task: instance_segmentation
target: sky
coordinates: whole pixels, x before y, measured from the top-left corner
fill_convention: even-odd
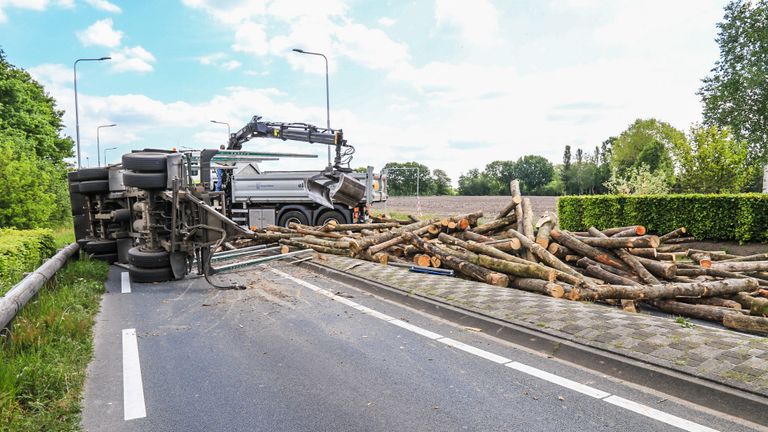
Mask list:
[[[79,63],[77,69],[82,165],[96,166],[96,126],[115,123],[116,127],[100,130],[101,149],[109,148],[108,161],[114,164],[122,153],[141,148],[216,148],[227,140],[227,128],[209,120],[228,122],[235,131],[257,114],[270,121],[326,124],[325,65],[321,57],[296,54],[292,48],[325,53],[330,71],[330,121],[357,150],[352,165],[382,167],[387,161],[417,161],[446,171],[456,184],[459,175],[495,160],[513,160],[532,153],[560,163],[565,144],[589,152],[607,138],[618,134],[637,118],[658,118],[684,131],[700,120],[701,104],[695,93],[718,57],[716,23],[722,19],[725,0],[526,0],[508,1],[470,0],[369,1],[355,0],[180,0],[142,1],[74,0],[0,0],[0,45],[10,62],[29,71],[65,109],[65,134],[75,137],[73,63],[76,58],[111,56],[111,61]],[[319,158],[265,162],[264,169],[321,169],[327,152],[321,145],[262,139],[250,141],[243,149],[317,154]]]

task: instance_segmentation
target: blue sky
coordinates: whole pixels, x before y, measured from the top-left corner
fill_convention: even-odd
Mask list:
[[[456,182],[460,173],[498,159],[516,159],[525,154],[538,154],[559,162],[566,144],[589,151],[608,137],[619,133],[636,118],[656,117],[684,130],[700,118],[701,107],[695,92],[717,58],[716,29],[725,0],[649,1],[547,0],[534,1],[444,0],[401,1],[319,0],[314,1],[178,0],[121,2],[102,0],[0,0],[0,44],[11,62],[30,71],[65,108],[66,133],[74,136],[72,65],[75,58],[112,55],[113,61],[80,64],[77,69],[83,155],[95,160],[95,126],[117,122],[118,127],[101,131],[102,148],[117,146],[110,161],[120,153],[139,147],[216,147],[226,139],[226,127],[209,123],[211,119],[229,122],[235,130],[257,113],[269,120],[325,124],[324,64],[321,58],[293,54],[291,47],[327,53],[330,61],[331,125],[342,129],[357,151],[353,164],[380,167],[387,161],[419,160],[432,168],[444,168]],[[249,143],[251,149],[325,154],[325,150],[316,146],[263,140]],[[269,169],[316,168],[323,164],[313,160],[283,160],[264,167]]]

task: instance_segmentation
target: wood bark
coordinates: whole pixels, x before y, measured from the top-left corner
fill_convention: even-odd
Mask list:
[[[645,257],[646,258],[653,259],[657,258],[658,253],[656,248],[628,248],[627,251],[631,254],[637,256]]]
[[[768,316],[768,299],[760,297],[754,297],[745,292],[741,292],[734,295],[733,300],[739,303],[745,308],[749,309],[751,315],[764,316]]]
[[[700,304],[704,305],[715,306],[737,310],[742,310],[742,305],[738,302],[733,300],[716,297],[708,297],[704,298],[679,298],[678,300],[682,302],[696,304]]]
[[[687,233],[687,229],[685,227],[681,227],[669,233],[662,235],[659,239],[661,243],[666,243],[670,240],[674,239],[686,234]]]
[[[669,279],[673,278],[676,274],[678,268],[676,264],[672,263],[653,260],[637,256],[635,258],[652,274],[663,279]]]
[[[588,265],[585,269],[590,276],[597,278],[603,281],[608,284],[637,286],[641,286],[638,282],[615,274],[608,271],[597,265]]]
[[[606,237],[577,237],[577,239],[590,246],[610,249],[625,248],[654,248],[659,245],[659,241],[658,237],[654,236],[622,237],[608,237],[603,234]],[[602,234],[599,230],[595,231]]]
[[[743,331],[760,334],[768,334],[768,318],[755,316],[749,316],[734,312],[726,314],[723,319],[723,325],[726,327]]]
[[[312,249],[318,252],[331,254],[345,256],[350,256],[350,251],[346,249],[342,249],[323,246],[312,244],[305,243],[288,239],[282,239],[278,242],[283,245],[295,247],[303,249]]]
[[[522,202],[522,198],[519,193],[519,182],[517,185],[517,190],[518,192],[516,196],[513,191],[514,189],[513,183],[518,182],[517,180],[512,180],[510,183],[510,190],[512,194],[511,200],[500,212],[497,217],[497,219],[502,218],[506,216],[515,209],[516,206]]]
[[[499,230],[515,222],[515,216],[505,216],[505,217],[494,220],[483,224],[471,229],[471,232],[479,234],[483,234]]]
[[[761,261],[768,260],[768,253],[760,253],[762,254],[757,254],[745,256],[738,256],[731,258],[727,258],[719,262],[740,262],[757,261]]]
[[[569,249],[555,242],[550,242],[548,247],[548,251],[563,261],[567,255],[573,255],[573,252]]]
[[[413,261],[416,265],[424,267],[429,267],[430,265],[430,256],[425,254],[417,254],[413,257]]]
[[[652,275],[634,255],[630,254],[627,249],[620,248],[615,250],[615,252],[621,260],[625,262],[643,281],[649,284],[660,284],[659,280]],[[591,234],[598,238],[608,239],[608,237],[597,229],[593,227],[588,230]],[[643,238],[641,237],[634,237],[633,240]]]
[[[575,252],[584,256],[586,256],[604,264],[624,270],[628,267],[621,261],[612,257],[606,252],[601,251],[584,243],[568,232],[557,229],[552,229],[551,234],[552,238]]]
[[[726,313],[733,313],[724,308],[702,304],[691,304],[673,300],[657,300],[652,302],[652,305],[665,312],[681,315],[694,318],[718,322],[722,322]]]
[[[722,261],[712,262],[710,267],[713,269],[718,270],[736,272],[757,272],[768,271],[768,261],[734,261],[728,262]]]
[[[619,299],[628,299],[635,300],[666,299],[678,297],[704,297],[711,296],[718,297],[732,295],[744,291],[754,291],[757,287],[756,280],[744,279],[726,279],[717,281],[686,283],[670,283],[662,285],[627,286],[621,285],[601,285],[588,290],[580,290],[579,299],[586,300]]]
[[[523,234],[513,229],[507,231],[519,239],[523,246],[528,250],[542,262],[551,267],[574,276],[580,277],[580,275],[569,266],[552,254],[546,249]]]
[[[384,229],[400,227],[401,226],[398,222],[376,223],[370,223],[364,224],[360,223],[350,224],[338,224],[335,220],[331,219],[327,224],[319,228],[319,230],[327,232],[332,231],[360,231],[364,229]]]
[[[313,229],[312,227],[308,227],[297,223],[291,222],[289,224],[289,228],[294,230],[298,233],[304,235],[313,235],[318,237],[339,238],[345,237],[344,235],[339,233],[333,232],[325,232]]]
[[[629,227],[612,235],[608,235],[611,237],[627,237],[642,236],[646,234],[646,227],[639,225],[637,226]],[[604,235],[606,233],[603,231]]]
[[[544,248],[548,248],[550,241],[550,231],[554,228],[554,224],[552,221],[548,221],[541,224],[538,229],[536,236],[535,242],[539,245]]]
[[[433,223],[437,222],[437,219],[431,219],[413,223],[396,229],[393,229],[377,235],[368,237],[351,242],[350,248],[354,253],[358,253],[367,248],[373,245],[387,241],[401,235],[404,232],[409,232],[417,230]]]
[[[549,282],[544,280],[532,278],[512,278],[510,281],[510,286],[523,290],[537,293],[556,298],[561,298],[564,296],[565,292],[563,285],[555,282]]]

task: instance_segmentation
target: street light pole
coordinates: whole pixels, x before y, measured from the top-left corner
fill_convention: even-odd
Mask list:
[[[329,76],[328,59],[324,54],[316,52],[311,52],[300,49],[293,49],[293,51],[298,53],[310,55],[321,56],[325,61],[325,67],[326,89],[326,102],[327,124],[327,129],[331,128],[330,124],[329,93]],[[331,166],[331,149],[329,145],[327,149],[328,161],[328,165]]]
[[[231,136],[231,131],[230,124],[226,122],[218,121],[214,120],[210,120],[211,123],[226,125],[228,130],[227,142],[228,142]]]
[[[75,102],[76,124],[76,142],[77,162],[77,166],[79,170],[81,166],[80,140],[79,127],[78,97],[77,88],[77,63],[81,61],[100,61],[109,60],[112,58],[107,56],[108,57],[92,58],[83,58],[77,59],[74,63],[73,69],[74,73],[74,88]]]
[[[118,148],[116,147],[109,147],[111,148],[106,148],[104,151],[104,157],[105,165],[108,165],[107,156],[107,151],[112,150],[114,150]]]
[[[97,166],[101,167],[100,158],[100,141],[99,132],[101,128],[108,128],[118,126],[115,124],[111,124],[107,125],[103,125],[97,126]],[[106,156],[105,157],[105,166],[106,164]],[[106,150],[105,153],[106,154]]]

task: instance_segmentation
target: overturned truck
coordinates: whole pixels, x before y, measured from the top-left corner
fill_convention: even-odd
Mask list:
[[[341,130],[323,129],[304,123],[265,123],[256,115],[243,129],[231,135],[227,149],[181,152],[157,150],[137,151],[123,155],[121,164],[104,168],[86,168],[70,174],[70,194],[75,222],[75,233],[82,250],[98,259],[128,264],[130,279],[136,282],[156,282],[182,278],[194,270],[206,277],[217,272],[211,265],[211,255],[229,241],[253,238],[256,230],[272,225],[366,222],[371,202],[386,200],[386,177],[375,174],[370,166],[365,173],[353,173],[349,166],[354,148],[345,141]],[[242,144],[257,136],[329,145],[336,147],[335,163],[321,171],[262,171],[258,163],[285,157],[316,157],[312,155],[242,151]]]

